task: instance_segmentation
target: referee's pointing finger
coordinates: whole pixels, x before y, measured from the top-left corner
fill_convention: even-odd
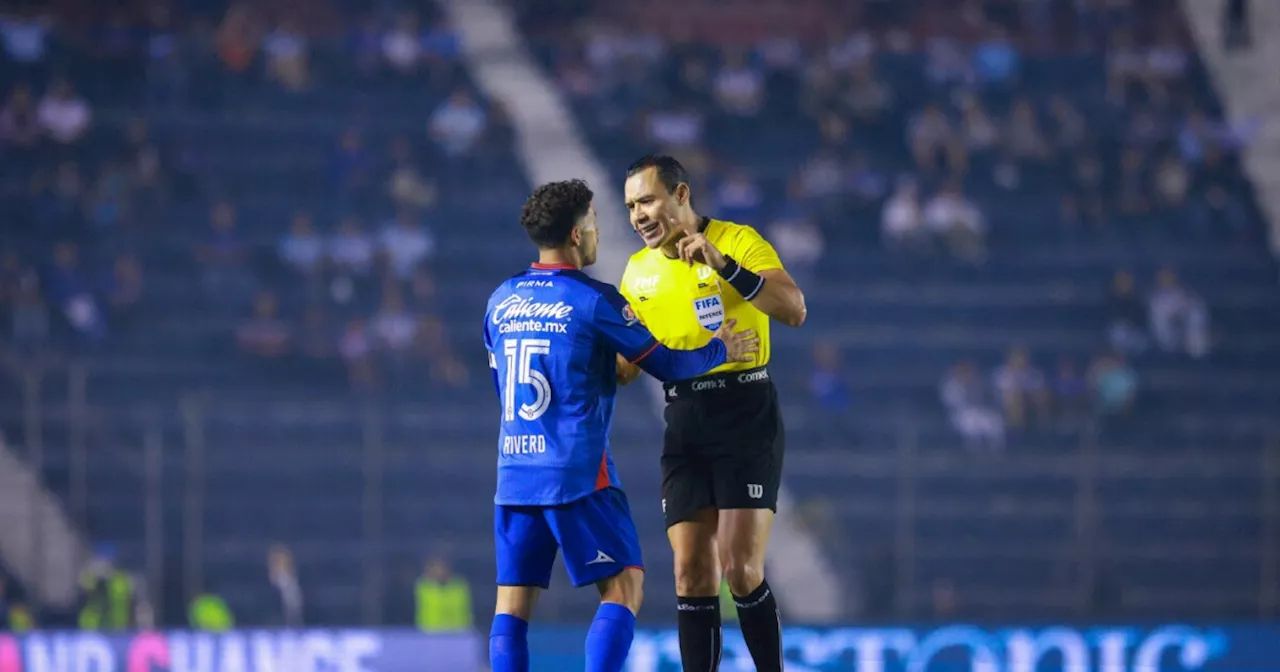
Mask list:
[[[696,239],[693,237],[684,237],[678,243],[681,260],[692,266],[694,261],[694,256],[696,252]]]

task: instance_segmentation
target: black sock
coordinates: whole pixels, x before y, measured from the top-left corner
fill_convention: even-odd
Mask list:
[[[758,672],[782,672],[782,648],[780,620],[776,600],[766,580],[756,590],[746,597],[734,596],[739,621],[743,636]]]
[[[722,651],[720,606],[718,597],[678,597],[678,631],[683,670],[687,672],[715,672],[718,668]]]

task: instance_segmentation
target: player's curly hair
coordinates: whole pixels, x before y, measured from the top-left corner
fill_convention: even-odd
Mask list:
[[[577,179],[549,183],[539,186],[526,200],[521,213],[521,223],[530,238],[541,249],[552,249],[564,246],[568,241],[575,224],[588,213],[594,195],[585,181]]]

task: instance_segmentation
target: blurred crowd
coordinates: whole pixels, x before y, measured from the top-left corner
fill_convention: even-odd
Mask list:
[[[218,2],[207,2],[209,12],[174,17],[160,4],[147,13],[121,12],[88,29],[35,9],[13,10],[0,22],[6,92],[0,112],[0,202],[14,225],[0,241],[0,302],[14,346],[22,353],[100,350],[112,336],[129,330],[146,310],[147,284],[140,248],[164,245],[162,234],[202,203],[207,214],[194,249],[165,250],[193,262],[200,300],[219,316],[244,319],[229,337],[250,358],[307,363],[320,377],[342,372],[355,388],[370,391],[389,385],[406,360],[421,360],[435,384],[464,385],[469,373],[453,352],[435,304],[437,284],[429,262],[437,249],[429,223],[438,190],[431,174],[450,161],[466,161],[502,132],[463,87],[436,109],[427,113],[421,137],[398,137],[387,147],[367,147],[359,124],[339,134],[318,179],[347,206],[339,213],[312,213],[301,201],[284,238],[273,242],[240,225],[236,202],[202,174],[201,158],[178,138],[154,139],[146,117],[176,108],[226,108],[246,89],[301,92],[324,81],[399,81],[451,88],[459,67],[457,37],[429,11],[430,5],[371,12],[345,35],[306,32],[302,12],[273,12],[275,5],[233,4],[220,13]],[[276,293],[305,285],[307,307],[293,315],[280,310]],[[139,86],[103,87],[100,78],[127,71]]]
[[[1237,154],[1257,129],[1224,125],[1195,75],[1199,66],[1176,3],[1132,0],[1081,2],[860,2],[861,16],[813,29],[803,25],[736,25],[711,35],[630,31],[606,11],[589,22],[556,23],[528,16],[562,85],[598,127],[630,135],[637,146],[660,147],[681,157],[710,189],[710,213],[762,225],[801,284],[822,280],[822,268],[840,268],[826,253],[842,243],[883,248],[909,268],[941,264],[982,268],[993,255],[1009,260],[1038,245],[1121,247],[1174,240],[1247,247],[1259,242],[1259,230]],[[1100,282],[1094,292],[1107,307],[1098,329],[1097,354],[1039,352],[1040,363],[1024,345],[1011,344],[1007,358],[988,373],[967,357],[942,377],[939,400],[956,431],[968,445],[999,450],[1009,434],[1040,430],[1074,436],[1087,427],[1121,429],[1137,404],[1141,363],[1153,355],[1204,358],[1211,349],[1210,305],[1168,266],[1145,282],[1119,268],[1110,289]],[[792,171],[727,159],[731,145],[768,123],[819,139]],[[818,344],[809,390],[819,406],[837,415],[855,401],[836,344]],[[1002,203],[1054,197],[1054,221],[1009,221]],[[1081,62],[1082,81],[1036,81],[1035,69],[1046,55]],[[1090,87],[1090,68],[1101,68],[1101,87]],[[897,165],[884,160],[897,152],[908,160]],[[1248,43],[1236,29],[1233,45]],[[816,4],[799,3],[797,15]]]
[[[0,247],[0,296],[13,345],[23,352],[37,351],[50,342],[65,344],[78,340],[89,346],[107,335],[109,324],[127,324],[140,302],[144,275],[135,254],[113,242],[116,229],[130,229],[167,198],[165,158],[148,136],[144,122],[104,123],[94,98],[119,99],[141,75],[120,77],[118,89],[108,89],[96,78],[118,74],[125,59],[108,34],[97,40],[79,40],[60,32],[54,19],[31,10],[8,14],[0,24],[5,94],[0,105],[0,204],[8,221]]]
[[[222,312],[247,314],[233,337],[245,354],[262,359],[336,363],[356,389],[374,390],[390,383],[402,360],[421,359],[437,384],[462,385],[469,378],[434,307],[432,212],[439,166],[465,159],[506,134],[500,110],[481,106],[457,80],[460,39],[428,6],[412,11],[368,11],[348,27],[318,32],[296,13],[262,11],[248,2],[214,15],[177,18],[164,11],[114,16],[92,31],[66,31],[54,17],[29,10],[7,15],[3,48],[13,73],[0,115],[0,144],[7,158],[0,185],[5,208],[38,231],[39,255],[3,242],[0,288],[14,343],[27,352],[51,345],[92,347],[135,320],[148,289],[135,247],[142,237],[165,226],[174,202],[207,202],[207,234],[191,255],[210,303]],[[1251,130],[1216,123],[1187,77],[1195,57],[1171,4],[1152,2],[992,2],[916,3],[909,13],[880,2],[861,3],[861,22],[830,26],[822,40],[810,42],[781,30],[722,45],[623,29],[606,11],[588,21],[562,21],[551,11],[532,30],[536,43],[553,42],[552,67],[565,92],[594,116],[587,122],[631,136],[635,144],[680,155],[709,194],[708,213],[762,225],[802,284],[817,280],[831,242],[851,240],[879,246],[914,263],[936,257],[979,266],[996,250],[1016,256],[1018,238],[1123,241],[1160,235],[1253,242],[1254,231],[1235,157]],[[350,205],[340,213],[313,213],[300,202],[285,237],[274,244],[238,228],[236,204],[197,177],[199,157],[153,139],[137,109],[228,104],[244,86],[299,92],[322,82],[355,79],[424,82],[457,90],[427,117],[422,137],[399,137],[387,147],[367,147],[358,125],[335,137],[323,184]],[[1111,329],[1118,356],[1135,355],[1147,322],[1159,349],[1207,353],[1208,308],[1167,271],[1152,289],[1151,318],[1136,321],[1131,305],[1119,306],[1135,334]],[[780,119],[820,138],[815,148],[785,180],[785,199],[771,199],[763,183],[778,177],[719,160],[714,133],[728,138],[764,119]],[[1106,72],[1105,96],[1085,103],[1058,91],[1031,97],[1024,82],[1025,61],[1046,47],[1103,55]],[[992,227],[988,200],[1061,174],[1067,181],[1052,228]],[[887,61],[896,54],[919,54],[928,98],[899,96]],[[83,92],[79,82],[131,68],[147,72],[145,86]],[[912,161],[899,167],[872,162],[868,148],[895,136]],[[283,282],[305,285],[309,303],[299,314],[282,314],[277,296]]]

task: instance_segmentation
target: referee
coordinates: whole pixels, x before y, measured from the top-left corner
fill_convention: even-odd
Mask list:
[[[724,320],[735,319],[741,328],[754,329],[761,342],[753,362],[725,364],[699,377],[664,385],[663,509],[674,557],[681,656],[685,672],[715,670],[721,656],[720,568],[736,602],[741,629],[758,672],[782,672],[781,628],[775,599],[764,576],[765,557],[777,500],[784,450],[784,432],[776,392],[767,367],[770,355],[770,318],[796,328],[806,320],[804,294],[785,270],[774,248],[750,226],[698,216],[693,207],[688,175],[680,162],[668,156],[645,156],[628,168],[624,195],[631,223],[646,246],[629,259],[620,289],[642,321],[667,348],[691,349],[707,343]],[[624,382],[640,373],[632,365],[618,369]]]

